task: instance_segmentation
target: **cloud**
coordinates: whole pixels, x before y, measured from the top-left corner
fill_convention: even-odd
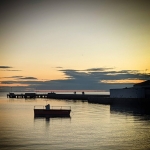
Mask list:
[[[81,71],[79,70],[73,70],[69,69],[63,70],[59,70],[61,71],[68,77],[71,79],[82,80],[84,80],[89,79],[87,80],[92,81],[96,80],[94,81],[105,80],[118,80],[135,79],[139,79],[144,80],[145,78],[145,74],[141,73],[139,72],[141,71],[135,70],[127,70],[113,71],[109,70],[111,71],[105,71],[108,69],[104,68],[94,68],[85,70],[86,71],[85,73],[82,69]],[[149,74],[147,74],[147,79],[149,76]],[[111,69],[110,67],[109,69]]]
[[[19,80],[17,79],[30,80],[37,80],[37,78],[35,77],[30,77],[18,76],[11,76],[9,77],[2,77],[5,78],[11,78],[16,79]]]
[[[24,76],[10,76],[12,77],[8,77],[11,78],[20,78]]]
[[[3,69],[1,71],[21,71],[21,70],[9,69],[14,67],[9,66],[0,66],[0,69]],[[5,69],[6,70],[4,70],[4,69]]]
[[[17,78],[17,79],[22,77],[24,76],[11,76],[9,77],[0,77],[3,78],[13,78],[13,79]]]
[[[38,79],[34,77],[22,77],[18,79],[22,79],[29,80],[27,79],[31,80],[34,79],[32,80]]]
[[[11,66],[0,66],[1,69],[13,68]]]
[[[22,71],[20,70],[3,70],[6,71]]]
[[[21,80],[16,81],[12,80],[7,80],[9,81],[1,81],[1,84],[20,84],[25,85],[23,84],[28,85],[26,84],[31,85],[37,85],[41,83],[41,81],[19,81]]]
[[[115,68],[91,68],[84,71],[91,71],[89,72],[98,71],[103,71],[113,69]]]
[[[15,84],[24,85],[28,85],[28,88],[32,88],[32,89],[36,88],[38,90],[104,90],[109,91],[109,89],[113,88],[117,88],[132,87],[135,82],[139,82],[150,78],[150,73],[145,74],[140,72],[140,70],[122,70],[116,71],[111,68],[90,68],[85,70],[84,70],[64,69],[60,70],[66,77],[65,79],[51,80],[41,81],[34,77],[14,76],[12,76],[13,80],[1,81],[1,84],[11,85]]]

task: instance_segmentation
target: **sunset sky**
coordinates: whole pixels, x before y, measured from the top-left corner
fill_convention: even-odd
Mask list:
[[[104,90],[109,91],[110,88],[120,88],[130,86],[130,87],[135,83],[150,79],[150,2],[146,0],[90,0],[9,0],[2,0],[0,3],[0,91],[9,91],[11,86],[16,90],[30,89],[33,90],[56,90]]]

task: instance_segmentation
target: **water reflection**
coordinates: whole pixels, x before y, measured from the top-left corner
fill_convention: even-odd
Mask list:
[[[8,101],[9,99],[5,98],[0,100],[0,147],[3,147],[3,149],[41,149],[53,149],[57,150],[76,149],[87,149],[85,150],[99,149],[110,150],[108,149],[123,150],[130,149],[135,150],[139,149],[141,150],[150,149],[150,118],[148,114],[142,113],[136,108],[125,107],[96,104],[92,104],[87,102],[76,101],[54,100],[49,100],[50,104],[54,106],[64,106],[68,105],[71,106],[71,117],[64,118],[60,117],[51,118],[36,117],[35,119],[33,109],[35,105],[45,105],[45,99],[30,100],[20,99],[16,99],[12,101]]]
[[[71,117],[34,117],[34,122],[39,121],[43,121],[50,122],[52,120],[70,120],[71,122]]]
[[[54,118],[50,117],[38,117],[34,118],[34,124],[37,130],[40,130],[40,127],[43,127],[43,130],[45,125],[45,129],[48,130],[50,129],[50,126],[53,126],[51,127],[55,126],[57,128],[62,125],[63,126],[65,126],[71,123],[71,117],[60,117],[62,118],[58,117],[52,117]]]
[[[141,107],[137,107],[123,106],[111,105],[110,108],[110,113],[113,114],[113,113],[122,114],[129,115],[138,116],[143,120],[150,120],[150,111]]]

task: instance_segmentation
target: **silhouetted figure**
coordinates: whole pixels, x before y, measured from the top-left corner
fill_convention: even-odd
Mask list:
[[[50,110],[50,105],[49,104],[45,106],[46,110]]]

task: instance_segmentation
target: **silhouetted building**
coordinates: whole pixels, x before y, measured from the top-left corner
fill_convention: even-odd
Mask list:
[[[141,88],[145,90],[145,98],[150,98],[150,80],[149,80],[142,82],[134,85],[133,87],[136,88]]]
[[[150,98],[150,80],[149,80],[133,85],[133,87],[131,88],[115,89],[110,89],[110,97],[113,98]]]

